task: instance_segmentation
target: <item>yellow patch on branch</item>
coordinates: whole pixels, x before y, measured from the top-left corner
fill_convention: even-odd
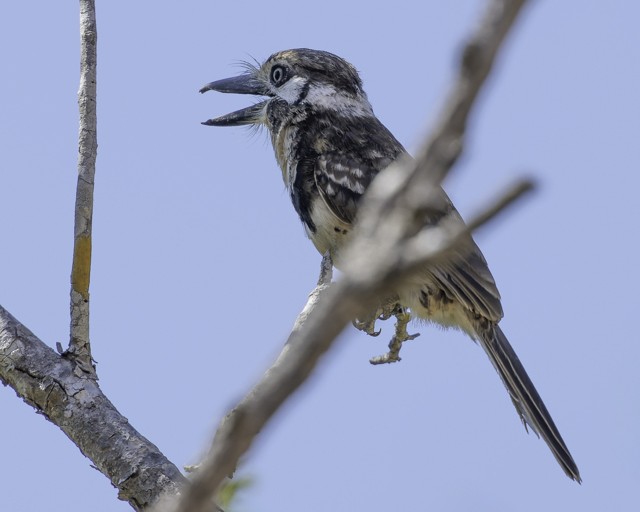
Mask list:
[[[91,260],[91,237],[81,235],[75,238],[71,282],[73,290],[81,294],[84,300],[88,299],[90,278]]]

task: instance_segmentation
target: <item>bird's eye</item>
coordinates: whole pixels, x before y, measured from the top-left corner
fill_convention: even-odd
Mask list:
[[[284,83],[288,79],[288,75],[285,68],[283,66],[275,65],[271,70],[270,77],[271,81],[274,85],[278,86]]]

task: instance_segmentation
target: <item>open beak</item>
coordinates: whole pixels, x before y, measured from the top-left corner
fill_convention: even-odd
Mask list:
[[[220,80],[209,83],[199,90],[202,93],[212,90],[225,93],[246,94],[265,96],[270,94],[264,85],[251,74],[247,73],[239,76]],[[235,126],[259,123],[262,116],[265,103],[264,101],[255,105],[203,122],[202,125],[215,126]]]
[[[235,111],[231,113],[211,119],[201,123],[201,124],[209,126],[237,126],[251,124],[256,124],[260,123],[263,116],[263,111],[266,101],[264,101],[249,107]]]

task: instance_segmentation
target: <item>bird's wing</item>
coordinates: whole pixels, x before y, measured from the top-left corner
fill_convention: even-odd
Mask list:
[[[469,310],[493,321],[498,321],[503,315],[498,289],[482,253],[471,237],[469,236],[452,251],[450,256],[431,265],[428,270],[448,296],[456,300]],[[350,224],[355,220],[359,202],[365,191],[377,174],[393,161],[389,158],[382,158],[375,160],[365,159],[339,153],[327,153],[302,164],[306,166],[312,166],[316,185],[323,200],[331,211],[343,222]],[[442,191],[439,200],[423,213],[425,226],[435,226],[444,219],[451,221],[463,223],[462,219],[444,191]]]
[[[494,322],[499,321],[503,315],[499,292],[492,275],[480,250],[470,236],[469,240],[461,242],[459,247],[453,250],[452,254],[445,260],[439,261],[430,268],[430,273],[450,298],[454,299],[470,311]]]
[[[450,299],[454,299],[472,313],[476,314],[495,322],[499,321],[503,315],[499,291],[485,259],[480,249],[470,235],[465,235],[447,254],[445,258],[440,258],[426,269],[435,281]],[[436,225],[441,222],[446,222],[463,227],[464,221],[442,188],[440,207],[436,208],[434,212],[440,212],[440,217],[432,214],[424,226]]]
[[[389,158],[365,159],[338,153],[328,153],[319,156],[312,161],[315,182],[321,197],[331,211],[343,222],[350,224],[355,220],[359,201],[367,188],[378,173],[393,161]]]

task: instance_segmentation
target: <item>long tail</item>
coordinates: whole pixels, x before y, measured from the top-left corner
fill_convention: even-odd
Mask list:
[[[570,478],[580,483],[581,479],[578,468],[553,421],[547,409],[515,352],[499,326],[483,318],[481,322],[476,320],[476,327],[477,339],[485,351],[501,378],[525,427],[529,425],[536,434],[542,437],[565,472]]]

